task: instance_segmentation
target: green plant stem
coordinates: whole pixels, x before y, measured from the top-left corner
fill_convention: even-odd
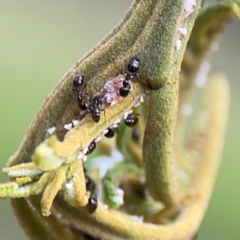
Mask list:
[[[178,83],[169,84],[158,90],[153,91],[151,95],[148,117],[143,146],[144,146],[143,150],[144,162],[148,187],[151,193],[154,198],[163,201],[166,206],[174,205],[178,200],[176,189],[177,189],[174,177],[174,167],[172,149],[173,151],[173,133],[176,120],[177,99],[178,93],[177,95]]]
[[[191,35],[189,39],[182,63],[181,70],[180,80],[179,97],[179,101],[177,123],[175,137],[175,148],[174,150],[177,155],[180,155],[184,144],[184,133],[186,121],[186,116],[183,112],[183,108],[190,105],[191,99],[195,90],[196,78],[198,75],[201,68],[206,60],[207,55],[211,50],[211,45],[215,42],[217,38],[234,18],[235,13],[233,7],[237,3],[229,3],[229,4],[221,2],[215,5],[205,9],[200,13],[195,22]],[[206,80],[207,76],[200,76]],[[205,69],[203,75],[207,73]]]
[[[192,94],[194,87],[196,77],[199,72],[199,70],[206,58],[206,56],[209,52],[213,43],[219,35],[234,18],[234,14],[231,5],[219,4],[212,7],[206,9],[201,12],[197,18],[190,38],[184,56],[181,68],[180,101],[180,108],[188,101]]]
[[[143,155],[147,180],[147,182],[150,192],[155,199],[163,202],[168,207],[178,204],[180,197],[177,191],[178,187],[177,186],[176,181],[173,151],[173,140],[177,114],[178,102],[178,83],[180,66],[179,64],[182,58],[183,52],[175,50],[169,46],[172,52],[168,54],[168,59],[171,59],[171,63],[169,66],[166,62],[163,66],[167,66],[168,77],[165,76],[165,82],[160,81],[162,85],[161,89],[153,90],[150,95],[149,109],[143,147]],[[195,11],[193,15],[188,20],[187,18],[186,23],[188,34],[190,34],[197,11]],[[163,76],[166,72],[165,69],[161,69],[162,73],[158,72],[159,76]],[[188,39],[189,35],[183,41],[183,50],[186,43],[186,39]],[[201,1],[197,1],[196,9],[201,3]],[[170,41],[170,38],[165,40]]]

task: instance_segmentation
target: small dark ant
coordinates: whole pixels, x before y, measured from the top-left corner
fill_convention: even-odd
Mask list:
[[[84,77],[85,76],[77,74],[79,75],[76,75],[73,81],[73,91],[76,91],[77,93],[77,103],[80,110],[86,110],[91,113],[91,114],[93,121],[98,122],[100,119],[100,107],[102,104],[102,96],[94,96],[91,100],[90,102],[86,102],[84,96],[83,97],[82,87],[83,89],[86,85],[85,84]]]
[[[87,204],[88,210],[88,212],[91,213],[95,212],[97,208],[98,204],[97,198],[92,194],[91,194],[88,200],[88,206]]]
[[[114,137],[115,133],[114,129],[113,128],[109,128],[107,129],[108,131],[104,136],[108,138],[110,138]]]
[[[140,66],[140,59],[136,57],[135,57],[131,59],[128,65],[128,71],[130,72],[126,73],[126,74],[125,78],[123,82],[123,88],[122,86],[119,90],[119,95],[122,97],[127,97],[131,88],[130,81],[132,77],[138,70]]]
[[[86,190],[90,192],[92,194],[96,186],[94,181],[89,175],[85,174],[86,186]]]
[[[89,110],[91,114],[93,121],[98,122],[99,122],[100,118],[100,106],[101,106],[103,102],[102,100],[102,96],[94,96],[91,100],[89,104]]]
[[[132,75],[131,73],[127,73],[123,82],[123,88],[122,86],[119,90],[119,93],[121,97],[126,97],[128,95],[131,88],[130,81]]]
[[[92,194],[96,186],[94,180],[87,174],[87,170],[84,166],[83,168],[84,176],[85,176],[86,190],[90,192]]]
[[[91,154],[95,149],[96,148],[96,144],[93,140],[93,143],[92,141],[88,147],[88,149],[85,155]]]
[[[98,121],[99,123],[100,117],[100,110],[98,106],[96,105],[91,105],[89,111],[90,109],[90,111],[93,121],[97,123]]]
[[[78,95],[77,98],[78,108],[79,106],[80,110],[86,110],[87,108],[87,106],[84,99],[83,92],[81,90],[77,90]]]
[[[90,196],[88,200],[87,208],[89,213],[92,213],[96,211],[98,204],[97,198],[94,196],[93,192],[95,188],[95,183],[92,178],[88,175],[86,173],[86,169],[84,168],[85,179],[86,183],[86,190],[90,192]]]
[[[84,77],[85,76],[77,74],[79,75],[76,75],[73,81],[73,91],[76,91],[77,93],[77,99],[78,107],[82,110],[86,110],[87,108],[84,98],[82,90],[80,88],[84,87]]]
[[[125,120],[124,119],[124,123],[129,127],[132,127],[136,125],[138,122],[138,117],[133,114],[129,114]]]

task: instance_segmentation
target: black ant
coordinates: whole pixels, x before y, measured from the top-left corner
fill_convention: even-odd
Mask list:
[[[92,141],[88,147],[88,149],[85,155],[91,154],[95,149],[96,147],[96,143],[94,140],[93,143]]]
[[[79,75],[76,75],[73,81],[73,91],[76,91],[77,93],[77,99],[78,107],[82,110],[86,110],[87,108],[84,98],[82,90],[80,88],[84,87],[84,77],[85,76],[77,74]]]
[[[87,170],[84,166],[83,168],[84,176],[85,176],[86,190],[90,192],[92,194],[96,186],[94,180],[87,174]]]
[[[95,212],[97,208],[98,204],[97,198],[92,194],[91,194],[88,200],[87,209],[88,207],[88,212],[91,213]]]
[[[118,133],[118,127],[117,126],[115,127],[110,127],[108,128],[106,133],[104,135],[105,137],[110,138],[114,137],[115,133]]]
[[[119,90],[119,95],[122,97],[127,97],[131,88],[130,81],[132,77],[138,70],[140,66],[140,59],[136,57],[135,57],[131,59],[128,65],[128,70],[129,72],[124,75],[126,75],[124,80],[123,81],[123,88],[122,86]]]
[[[96,186],[94,180],[85,172],[87,172],[86,168],[83,168],[84,173],[85,177],[86,185],[86,190],[90,192],[90,196],[88,200],[87,208],[89,213],[92,213],[96,211],[98,205],[98,201],[96,197],[94,196],[93,192]]]
[[[104,134],[105,137],[110,138],[114,137],[115,133],[115,132],[113,128],[108,128],[108,130],[107,128],[108,132]]]
[[[80,90],[78,89],[76,90],[78,94],[77,99],[78,107],[82,110],[86,110],[87,108],[87,106],[84,99],[83,92]]]
[[[90,192],[92,194],[96,186],[94,181],[89,175],[85,174],[86,188],[86,190]]]
[[[73,91],[76,91],[77,93],[77,103],[80,110],[86,110],[91,113],[91,114],[93,121],[98,122],[100,119],[100,107],[102,104],[102,96],[95,96],[88,102],[86,102],[84,97],[83,95],[82,88],[84,88],[86,86],[84,80],[84,76],[82,75],[76,75],[73,81]]]
[[[89,104],[89,110],[91,114],[92,118],[94,122],[99,122],[100,118],[100,107],[102,104],[103,103],[102,96],[97,95],[99,96],[94,96],[91,100]]]
[[[135,126],[138,122],[138,117],[137,116],[133,114],[129,114],[125,120],[124,119],[124,123],[129,127],[131,127]]]
[[[90,105],[90,109],[88,110],[90,110],[93,121],[97,123],[98,121],[99,123],[100,117],[100,110],[99,106],[95,105]]]

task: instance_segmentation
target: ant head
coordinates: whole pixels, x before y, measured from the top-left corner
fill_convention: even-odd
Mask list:
[[[133,73],[137,72],[140,66],[140,59],[136,57],[135,57],[131,59],[128,65],[128,71],[132,73]]]
[[[73,81],[73,86],[75,87],[79,87],[83,85],[84,83],[84,76],[82,75],[76,75]]]

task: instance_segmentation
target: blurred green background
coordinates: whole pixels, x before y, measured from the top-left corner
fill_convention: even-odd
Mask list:
[[[0,0],[0,169],[4,166],[9,157],[16,151],[31,121],[42,104],[45,98],[58,82],[62,76],[85,52],[89,50],[119,22],[132,1],[113,1],[109,0],[95,1],[91,0],[67,1],[60,0],[56,1],[16,0],[8,1]],[[224,240],[229,239],[233,240],[240,239],[240,196],[240,155],[239,146],[240,140],[239,121],[240,99],[239,95],[240,85],[239,81],[240,73],[240,24],[234,21],[219,40],[219,50],[212,53],[210,58],[211,66],[211,72],[222,70],[227,74],[230,80],[232,95],[231,111],[222,163],[213,196],[199,233],[199,240]],[[0,240],[23,240],[27,238],[18,223],[11,208],[9,199],[0,201]],[[0,173],[0,182],[6,181],[6,177]]]

